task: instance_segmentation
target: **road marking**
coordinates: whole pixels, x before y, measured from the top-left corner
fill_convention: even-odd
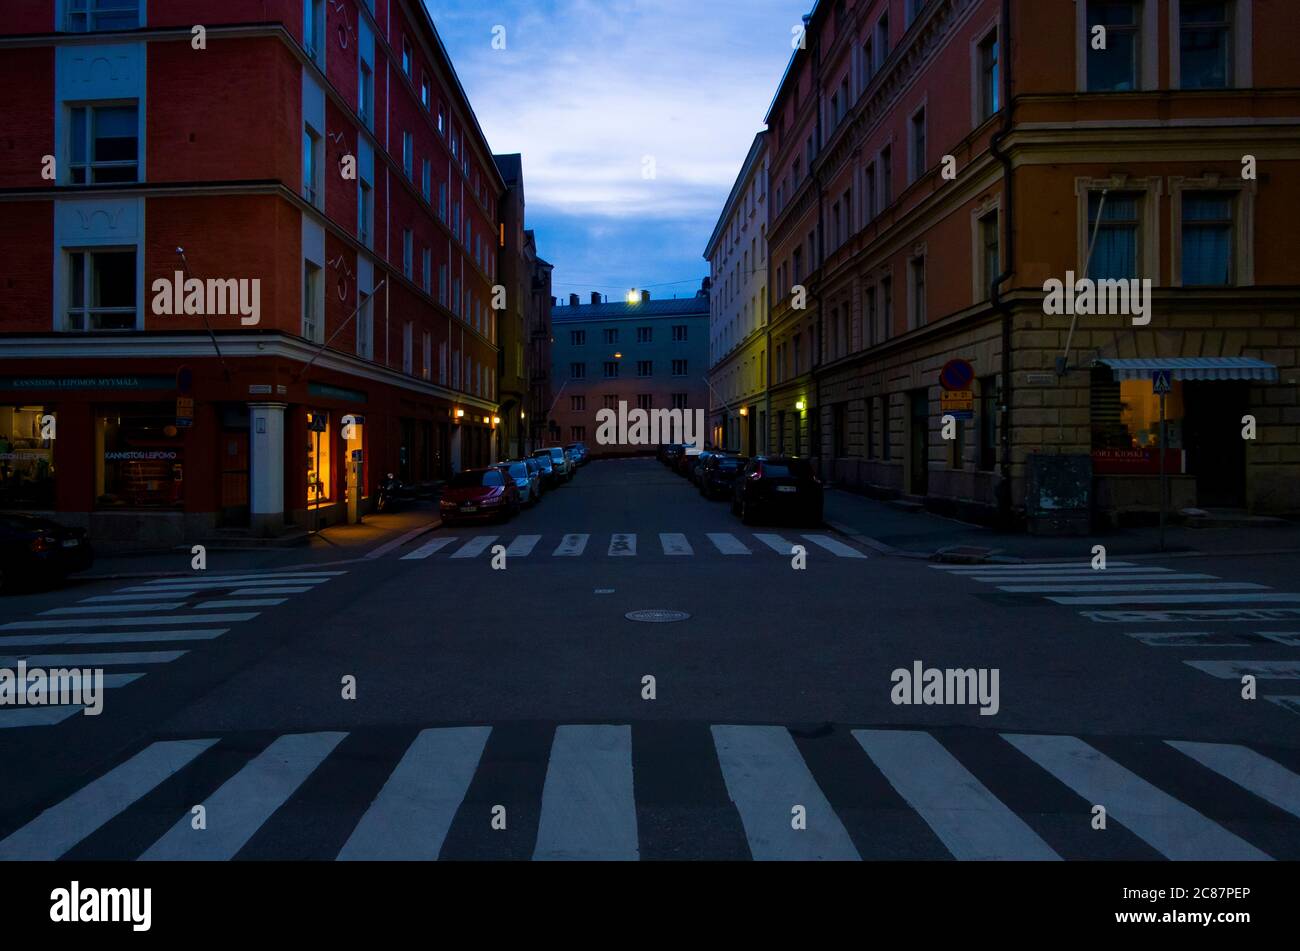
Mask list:
[[[1156,584],[1125,584],[1089,585],[1067,584],[1025,585],[998,586],[998,590],[1003,592],[1026,593],[1134,592],[1149,591],[1153,592],[1251,590],[1268,590],[1267,586],[1251,583],[1209,582],[1162,583]]]
[[[379,546],[365,555],[366,559],[374,559],[382,557],[394,550],[398,549],[431,530],[430,525],[426,525],[409,531],[386,543]]]
[[[1081,796],[1087,804],[1103,804],[1109,815],[1170,860],[1261,860],[1269,856],[1073,736],[1054,736],[1002,734],[1004,739]]]
[[[1031,828],[995,796],[930,734],[918,731],[876,730],[853,730],[853,736],[896,791],[920,815],[957,860],[1060,860],[1060,856]]]
[[[41,635],[7,635],[0,638],[0,647],[7,648],[72,645],[109,644],[147,642],[206,640],[214,639],[228,632],[230,628],[211,628],[168,631],[84,632]]]
[[[184,607],[184,602],[174,602],[156,602],[137,604],[66,607],[52,609],[40,612],[40,616],[61,615],[84,615],[88,614],[145,612],[175,610]]]
[[[677,533],[660,533],[659,537],[664,554],[675,556],[691,556],[695,553],[685,534]]]
[[[751,555],[751,549],[730,533],[706,533],[707,537],[720,552],[725,555]]]
[[[861,858],[850,836],[814,779],[788,730],[778,726],[713,725],[711,729],[718,758],[728,792],[740,815],[752,856],[756,860],[857,860]],[[798,831],[792,827],[795,805],[806,808],[806,828]]]
[[[456,536],[441,536],[433,539],[416,549],[402,556],[400,560],[422,560],[439,551],[456,540]]]
[[[1263,698],[1274,703],[1295,714],[1300,715],[1300,696],[1268,696]]]
[[[1262,679],[1291,679],[1300,678],[1300,661],[1195,660],[1185,660],[1184,663],[1219,679],[1239,679],[1247,674]]]
[[[1028,573],[1021,575],[967,575],[963,577],[987,583],[1044,583],[1101,584],[1151,582],[1217,581],[1221,580],[1218,576],[1206,574],[1159,574],[1149,573],[1129,574],[1117,573],[1113,576],[1108,572],[1095,572],[1087,574],[1081,572],[1071,575]]]
[[[1032,570],[1063,571],[1079,570],[1103,572],[1118,569],[1133,569],[1145,571],[1170,571],[1166,568],[1137,566],[1133,563],[1111,561],[1105,569],[1093,569],[1090,562],[1073,562],[1014,564],[991,564],[961,565],[931,564],[929,568],[956,573],[976,573],[1008,571],[1012,572]]]
[[[506,551],[507,557],[524,557],[530,555],[541,538],[541,535],[521,535],[514,539],[508,547]]]
[[[614,557],[627,557],[636,555],[637,537],[635,533],[613,533],[606,555]]]
[[[1293,646],[1300,647],[1300,632],[1266,631],[1256,631],[1257,635],[1273,640],[1288,646]]]
[[[245,607],[272,607],[285,603],[286,598],[249,598],[245,599],[228,599],[205,601],[194,605],[195,610],[236,608]]]
[[[51,620],[33,620],[9,622],[0,626],[0,630],[50,629],[69,628],[92,624],[103,627],[116,626],[173,624],[182,625],[200,621],[210,623],[236,623],[250,620],[259,616],[259,612],[203,615],[186,614],[182,615],[118,618],[86,618]]]
[[[1300,602],[1300,594],[1287,593],[1257,594],[1181,594],[1138,596],[1113,596],[1091,597],[1087,596],[1051,597],[1047,599],[1062,604],[1217,604],[1243,602],[1256,603],[1293,603]]]
[[[860,559],[867,559],[866,555],[860,551],[826,535],[814,534],[804,534],[803,538],[840,557]]]
[[[18,708],[10,707],[0,709],[0,729],[24,728],[54,725],[82,712],[85,708],[80,705],[46,705],[48,706]]]
[[[1165,647],[1241,647],[1242,643],[1240,637],[1229,632],[1171,632],[1161,631],[1137,632],[1127,631],[1124,635],[1139,640],[1148,646]]]
[[[483,553],[491,544],[497,540],[498,536],[493,535],[475,536],[450,556],[454,559],[474,558]]]
[[[1274,761],[1248,748],[1239,745],[1169,740],[1167,744],[1275,806],[1300,818],[1300,777]]]
[[[553,557],[573,557],[581,555],[585,549],[590,536],[586,534],[566,534],[553,552]]]
[[[782,536],[774,534],[769,534],[755,533],[754,537],[764,544],[771,548],[779,554],[787,556],[792,554],[792,543],[783,538]]]
[[[272,570],[253,574],[248,573],[242,574],[210,575],[205,572],[197,572],[188,576],[156,579],[147,583],[151,587],[161,587],[169,585],[181,585],[214,583],[218,582],[235,583],[272,583],[277,584],[287,581],[291,583],[304,582],[316,583],[347,574],[346,571],[276,571]]]
[[[313,587],[332,579],[313,577],[283,577],[266,575],[240,580],[206,579],[187,579],[183,581],[152,582],[142,585],[121,589],[125,592],[152,592],[163,596],[174,590],[213,588],[223,588],[234,589],[292,585]]]
[[[29,669],[37,667],[46,668],[69,667],[82,668],[99,666],[161,664],[169,663],[186,654],[184,650],[173,651],[55,654],[35,655],[22,657]],[[16,657],[0,657],[0,668],[16,666],[20,658]]]
[[[490,732],[490,726],[423,730],[411,744],[337,856],[339,860],[419,861],[437,859],[453,820],[462,803],[479,763]]]
[[[178,822],[141,856],[141,860],[228,860],[234,857],[261,827],[318,767],[347,734],[339,732],[282,735],[203,801],[212,822],[205,830],[193,830],[188,809]]]
[[[48,809],[0,843],[0,860],[23,860],[52,861],[58,859],[80,842],[191,762],[218,741],[214,738],[156,742]]]
[[[638,860],[639,852],[633,780],[630,725],[560,725],[555,732],[544,784],[534,860]]]
[[[1153,611],[1128,610],[1118,611],[1084,611],[1079,614],[1096,623],[1213,623],[1279,621],[1291,621],[1300,616],[1300,609],[1291,608],[1259,609],[1234,608],[1219,610],[1175,610]]]

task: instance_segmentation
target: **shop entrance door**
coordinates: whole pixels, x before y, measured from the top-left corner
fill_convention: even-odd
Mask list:
[[[1188,470],[1196,479],[1198,506],[1205,507],[1243,508],[1246,504],[1246,457],[1245,442],[1241,437],[1242,417],[1249,413],[1249,384],[1241,381],[1186,381],[1183,386],[1185,404],[1184,437]]]
[[[219,452],[220,503],[219,514],[219,524],[224,527],[246,527],[249,523],[249,433],[247,429],[223,429],[220,435]]]
[[[910,394],[911,423],[910,430],[910,494],[917,496],[925,496],[928,492],[928,433],[929,399],[927,390],[917,390]]]

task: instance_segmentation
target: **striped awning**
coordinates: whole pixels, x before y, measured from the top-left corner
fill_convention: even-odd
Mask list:
[[[1223,380],[1245,380],[1265,382],[1279,382],[1279,372],[1276,366],[1254,358],[1238,357],[1172,357],[1168,358],[1098,358],[1092,366],[1105,366],[1111,370],[1115,380],[1150,380],[1154,372],[1164,370],[1170,371],[1172,379],[1190,381]]]

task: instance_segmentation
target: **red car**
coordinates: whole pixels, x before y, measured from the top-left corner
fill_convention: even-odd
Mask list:
[[[482,520],[511,517],[520,511],[520,500],[517,487],[512,479],[508,479],[498,467],[489,467],[466,470],[454,475],[442,495],[440,503],[440,513],[444,522]]]

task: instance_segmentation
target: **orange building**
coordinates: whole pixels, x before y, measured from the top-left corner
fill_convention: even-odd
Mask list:
[[[1091,468],[1091,507],[1109,518],[1158,510],[1161,437],[1153,374],[1168,371],[1164,452],[1172,507],[1221,507],[1273,513],[1300,512],[1300,361],[1300,262],[1294,257],[1295,214],[1300,202],[1300,63],[1286,46],[1295,11],[1282,0],[842,0],[816,3],[767,117],[770,155],[771,383],[760,404],[767,414],[769,450],[818,456],[825,476],[874,494],[911,497],[963,517],[1016,521],[1039,504],[1029,484],[1060,454]],[[1098,288],[1112,313],[1050,313],[1049,280],[1079,294]],[[949,390],[939,377],[952,360]]]

